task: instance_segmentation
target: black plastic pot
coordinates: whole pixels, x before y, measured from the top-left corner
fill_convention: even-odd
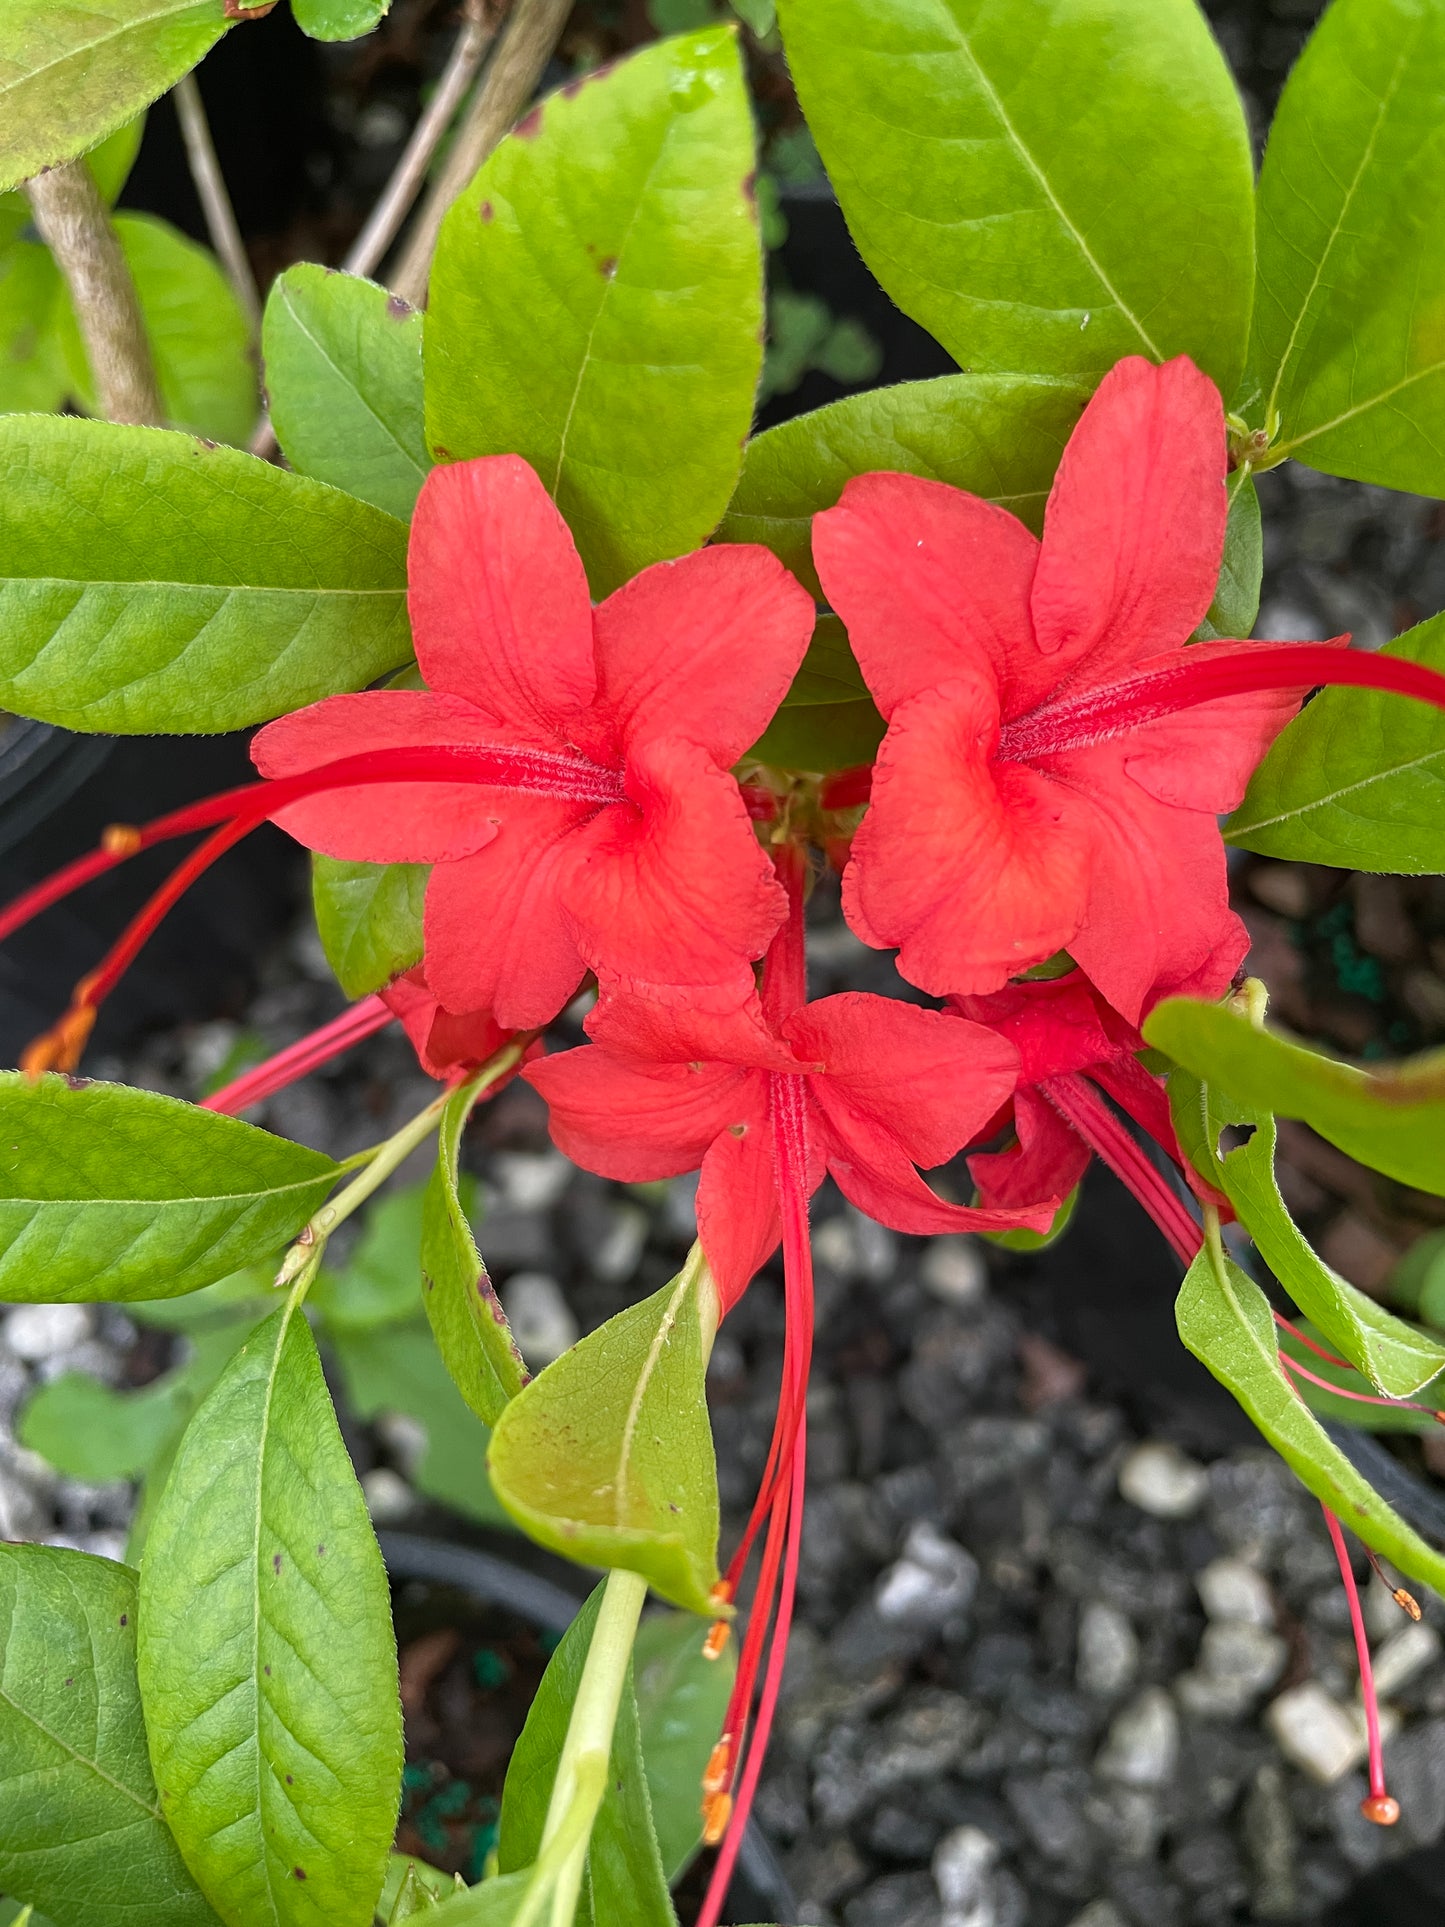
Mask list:
[[[583,1601],[579,1573],[558,1562],[559,1580],[490,1552],[409,1533],[384,1530],[377,1534],[385,1562],[393,1580],[419,1580],[452,1587],[485,1605],[504,1608],[549,1634],[566,1632]],[[735,1921],[788,1923],[794,1915],[797,1904],[768,1841],[754,1823],[746,1831],[729,1902],[729,1918]]]

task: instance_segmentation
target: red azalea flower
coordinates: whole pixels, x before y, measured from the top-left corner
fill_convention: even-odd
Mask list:
[[[428,981],[448,1011],[491,1010],[507,1028],[533,1028],[556,1015],[587,971],[654,990],[731,982],[741,989],[785,914],[785,898],[757,841],[730,767],[761,733],[798,669],[813,627],[812,600],[766,549],[728,544],[647,569],[594,609],[572,537],[534,472],[516,456],[496,456],[436,469],[424,484],[412,529],[410,611],[426,691],[386,690],[331,697],[259,731],[252,753],[264,776],[285,779],[373,751],[464,751],[449,782],[443,755],[436,773],[330,789],[274,813],[298,840],[342,859],[433,863],[424,910]]]
[[[1070,1116],[1084,1079],[1101,1087],[1177,1161],[1181,1162],[1163,1082],[1145,1069],[1137,1057],[1146,1047],[1140,1034],[1099,996],[1079,971],[1055,979],[1015,983],[991,995],[950,998],[950,1006],[966,1018],[993,1028],[1018,1050],[1021,1067],[1011,1106],[1016,1143],[1002,1152],[975,1155],[968,1160],[982,1203],[995,1208],[1019,1207],[1049,1195],[1067,1196],[1082,1178],[1092,1151]]]
[[[513,1034],[499,1025],[489,1010],[455,1014],[443,1008],[428,985],[424,967],[420,965],[391,982],[378,995],[391,1014],[399,1019],[424,1071],[430,1076],[441,1080],[480,1066],[502,1049]]]
[[[1060,1198],[1030,1198],[1027,1209],[973,1210],[945,1202],[922,1181],[916,1168],[941,1165],[975,1137],[1012,1091],[1019,1059],[1011,1043],[978,1025],[872,994],[848,993],[805,1004],[800,981],[783,994],[771,969],[766,997],[727,1007],[659,1007],[622,993],[607,994],[586,1023],[593,1044],[550,1056],[523,1073],[550,1105],[552,1138],[573,1161],[612,1179],[643,1182],[701,1168],[697,1202],[699,1236],[727,1311],[783,1236],[770,1126],[783,1084],[794,1089],[807,1141],[806,1197],[818,1188],[826,1171],[859,1209],[895,1229],[913,1233],[1048,1226]]]
[[[1226,429],[1218,391],[1188,360],[1157,367],[1132,357],[1105,378],[1067,444],[1045,517],[1042,543],[1007,512],[949,486],[902,475],[869,475],[850,481],[838,506],[814,520],[814,555],[888,728],[871,785],[873,803],[853,843],[844,906],[857,933],[874,946],[900,945],[899,966],[910,981],[933,993],[984,993],[1066,947],[1115,1007],[1136,1022],[1150,994],[1185,985],[1204,996],[1222,993],[1248,947],[1239,919],[1229,909],[1217,814],[1238,802],[1255,765],[1319,674],[1310,650],[1293,689],[1251,687],[1249,673],[1229,684],[1229,660],[1270,646],[1225,642],[1184,648],[1214,597],[1225,533]],[[1225,684],[1246,691],[1201,702],[1194,680],[1206,664],[1225,669]]]

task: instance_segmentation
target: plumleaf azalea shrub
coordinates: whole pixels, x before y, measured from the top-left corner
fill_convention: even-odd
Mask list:
[[[949,351],[957,373],[856,395],[753,437],[765,296],[752,119],[737,31],[715,26],[661,40],[535,104],[486,152],[438,225],[424,310],[377,281],[301,263],[274,282],[260,329],[269,423],[257,434],[246,316],[212,260],[144,218],[110,215],[145,107],[255,10],[213,0],[12,1],[0,34],[0,671],[5,708],[68,729],[133,735],[255,729],[255,780],[102,839],[0,912],[0,938],[146,847],[192,838],[178,866],[0,1084],[0,1298],[110,1301],[194,1341],[188,1362],[137,1394],[60,1379],[29,1409],[27,1439],[80,1476],[144,1478],[130,1566],[29,1544],[0,1546],[0,1889],[58,1927],[363,1927],[422,1914],[442,1927],[676,1921],[670,1885],[701,1844],[712,1852],[698,1927],[720,1921],[778,1698],[799,1562],[813,1309],[808,1201],[826,1177],[879,1223],[916,1235],[962,1229],[1035,1246],[1061,1231],[1096,1156],[1134,1190],[1183,1266],[1178,1332],[1321,1502],[1350,1603],[1370,1725],[1369,1820],[1393,1823],[1347,1530],[1409,1582],[1445,1591],[1445,1560],[1370,1487],[1321,1420],[1431,1424],[1445,1357],[1438,1252],[1425,1255],[1412,1318],[1385,1309],[1324,1264],[1292,1221],[1275,1178],[1276,1119],[1296,1119],[1397,1185],[1445,1197],[1445,1062],[1343,1063],[1274,1028],[1227,890],[1227,845],[1365,872],[1445,870],[1445,616],[1372,653],[1332,641],[1253,642],[1263,551],[1254,476],[1283,462],[1445,499],[1445,0],[1333,0],[1288,83],[1257,171],[1234,81],[1192,0],[781,0],[776,19],[803,109],[860,253],[890,297]],[[402,1726],[386,1575],[317,1357],[321,1335],[359,1412],[401,1411],[427,1428],[422,1488],[605,1575],[550,1664],[511,1763],[494,1863],[472,1887],[393,1860]],[[176,897],[263,821],[312,851],[316,926],[350,1008],[194,1105],[78,1075],[96,1012]],[[633,1183],[698,1171],[698,1242],[677,1278],[529,1377],[491,1287],[460,1164],[468,1119],[514,1077],[541,1093],[557,1146],[584,1168]],[[788,1329],[773,1445],[742,1541],[723,1548],[703,1375],[718,1327],[779,1250]],[[342,1165],[244,1121],[257,1102],[388,1024],[400,1023],[438,1092],[402,1131]],[[855,934],[895,959],[917,999],[808,994],[806,899],[830,867]],[[432,1139],[431,1179],[380,1200],[348,1265],[327,1264],[331,1234]],[[151,413],[106,420],[105,344],[152,360]],[[293,0],[305,32],[340,39],[375,25],[376,0]],[[519,0],[482,89],[545,20]],[[33,227],[58,180],[74,188],[75,230]],[[585,1045],[556,1045],[563,1010],[585,1013]]]

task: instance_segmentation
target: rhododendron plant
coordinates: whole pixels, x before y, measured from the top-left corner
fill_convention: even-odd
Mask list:
[[[78,310],[99,414],[0,418],[0,702],[55,727],[121,734],[250,730],[256,779],[101,838],[0,910],[0,941],[143,850],[198,835],[0,1084],[0,1300],[141,1303],[275,1277],[276,1311],[248,1325],[147,1500],[138,1570],[58,1547],[0,1546],[0,1594],[27,1632],[0,1702],[0,1888],[62,1927],[141,1918],[174,1927],[369,1927],[435,1911],[438,1927],[670,1926],[673,1876],[647,1790],[630,1655],[648,1590],[672,1606],[721,1724],[679,1688],[688,1850],[714,1849],[696,1927],[723,1921],[782,1686],[804,1522],[814,1200],[832,1195],[903,1236],[1060,1237],[1096,1157],[1133,1192],[1182,1266],[1178,1330],[1320,1501],[1346,1593],[1364,1697],[1370,1821],[1396,1820],[1350,1539],[1418,1584],[1445,1590],[1445,1557],[1371,1487],[1320,1414],[1431,1413],[1445,1340],[1361,1292],[1313,1253],[1274,1183],[1275,1116],[1299,1119],[1391,1182],[1445,1197],[1439,1063],[1352,1067],[1275,1032],[1230,892],[1228,844],[1345,869],[1445,870],[1430,771],[1445,750],[1445,616],[1386,646],[1254,639],[1263,559],[1255,475],[1282,462],[1445,499],[1445,416],[1411,303],[1445,261],[1445,197],[1395,164],[1445,89],[1445,54],[1429,45],[1371,94],[1406,0],[1335,0],[1285,94],[1257,185],[1236,89],[1192,1],[998,0],[985,31],[953,0],[923,76],[912,0],[783,0],[779,26],[800,101],[865,261],[960,372],[848,398],[753,436],[764,293],[753,118],[736,36],[721,26],[661,41],[541,103],[461,180],[449,163],[388,286],[301,263],[278,278],[262,329],[269,409],[249,451],[196,440],[140,400],[146,333],[86,308],[73,224],[124,279],[95,148],[196,56],[119,0],[144,81],[105,64],[62,115],[46,38],[0,23],[0,74],[21,74],[17,131],[0,128],[0,193],[21,182]],[[330,1238],[434,1134],[437,1160],[420,1205],[418,1322],[495,1517],[605,1578],[554,1659],[507,1776],[494,1866],[444,1898],[392,1867],[403,1728],[385,1572],[312,1338],[348,1316],[344,1277],[311,1294]],[[76,1075],[107,998],[188,886],[266,822],[312,853],[316,926],[347,1006],[193,1104]],[[697,1243],[675,1279],[528,1375],[466,1213],[464,1132],[474,1109],[519,1076],[542,1098],[560,1152],[622,1185],[697,1175]],[[415,1118],[342,1163],[245,1121],[265,1100],[397,1022],[435,1089]],[[724,1544],[705,1390],[709,1349],[743,1296],[781,1284],[786,1336],[772,1440],[749,1516]],[[832,902],[912,988],[809,994],[810,923]],[[517,0],[488,88],[536,84],[535,0]],[[381,211],[418,185],[447,115],[436,111]],[[479,53],[472,9],[441,102],[462,99]],[[95,54],[79,13],[52,28]]]

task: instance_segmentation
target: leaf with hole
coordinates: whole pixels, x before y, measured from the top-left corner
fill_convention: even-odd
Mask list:
[[[586,1336],[515,1396],[497,1420],[488,1461],[496,1494],[517,1523],[534,1540],[576,1562],[639,1572],[662,1597],[693,1612],[712,1617],[718,1531],[716,1469],[703,1383],[716,1301],[709,1273],[699,1255],[671,1283]]]
[[[427,431],[438,461],[514,451],[529,460],[554,496],[576,539],[595,593],[602,596],[646,564],[695,549],[716,526],[732,494],[751,417],[761,358],[762,262],[751,180],[755,159],[750,111],[733,29],[714,29],[657,43],[548,97],[502,142],[447,216],[438,245],[425,324]]]
[[[1411,1398],[1445,1367],[1445,1342],[1402,1321],[1323,1262],[1294,1223],[1279,1190],[1275,1172],[1277,1129],[1271,1112],[1227,1097],[1219,1087],[1178,1069],[1169,1078],[1170,1103],[1182,1148],[1202,1177],[1227,1196],[1271,1272],[1326,1340],[1364,1373],[1376,1391],[1396,1398]],[[1224,1149],[1221,1136],[1229,1126],[1245,1127],[1247,1140]]]
[[[431,462],[426,447],[423,416],[422,316],[374,282],[304,263],[288,268],[272,285],[265,311],[262,346],[271,417],[281,449],[294,469],[342,489],[403,520],[409,518]]]
[[[1445,873],[1445,715],[1429,705],[1379,691],[1337,688],[1321,691],[1283,731],[1256,770],[1241,805],[1227,821],[1227,841],[1266,855],[1394,875]],[[1403,634],[1381,652],[1445,670],[1445,617],[1434,617]]]
[[[442,1359],[468,1406],[488,1425],[494,1425],[510,1399],[514,1398],[526,1382],[525,1368],[474,1238],[460,1195],[459,1152],[461,1133],[477,1100],[496,1076],[485,1071],[456,1088],[447,1102],[438,1135],[437,1161],[424,1196],[421,1235],[421,1259],[424,1304]]]
[[[1246,1014],[1225,1007],[1176,998],[1159,1003],[1142,1026],[1146,1040],[1199,1077],[1207,1077],[1223,1098],[1307,1123],[1341,1149],[1388,1176],[1425,1191],[1445,1196],[1445,1052],[1428,1053],[1379,1072],[1366,1072],[1316,1052],[1276,1032],[1256,1029]]]
[[[25,1544],[0,1544],[0,1884],[17,1899],[32,1903],[66,1927],[215,1927],[215,1916],[190,1876],[163,1818],[147,1757],[136,1671],[136,1575],[126,1567],[76,1551]]]
[[[338,1168],[328,1157],[242,1122],[143,1090],[48,1075],[38,1079],[0,1072],[0,1300],[23,1302],[152,1299],[191,1292],[276,1250],[300,1230],[334,1184]]]
[[[0,189],[8,189],[46,168],[84,153],[131,120],[194,67],[228,28],[225,0],[86,0],[86,5],[56,4],[56,0],[7,0],[0,28]]]
[[[1276,438],[1273,451],[1330,473],[1428,494],[1445,494],[1445,84],[1445,14],[1430,0],[1333,0],[1290,76],[1271,128],[1259,185],[1259,266],[1251,361],[1258,398],[1248,410]]]
[[[12,712],[86,731],[205,733],[239,728],[275,717],[332,692],[359,689],[412,654],[405,604],[406,528],[367,504],[234,450],[210,447],[181,433],[79,420],[29,416],[0,420],[0,702]]]
[[[810,550],[812,516],[835,505],[851,476],[872,471],[902,472],[944,482],[1005,506],[1037,531],[1062,450],[1089,397],[1089,384],[1079,379],[1001,375],[953,375],[895,385],[851,396],[767,430],[747,443],[742,473],[718,534],[723,541],[764,543],[818,596],[822,594]]]
[[[431,866],[416,864],[378,864],[347,862],[316,853],[312,859],[312,898],[317,927],[326,957],[348,997],[358,998],[382,988],[420,961],[423,948],[422,920],[425,891]]]
[[[229,1927],[369,1927],[385,1873],[399,1796],[403,1741],[387,1578],[303,1314],[288,1303],[253,1334],[190,1423],[151,1526],[141,1577],[139,1670],[152,1762],[165,1816],[193,1874]]]
[[[576,1927],[604,1927],[625,1920],[629,1927],[676,1927],[654,1826],[630,1664],[613,1733],[610,1774],[589,1843],[583,1890],[576,1916]],[[504,1875],[529,1867],[538,1857],[551,1792],[596,1621],[602,1589],[598,1588],[579,1612],[548,1665],[509,1764],[504,1791],[498,1847],[498,1867]]]
[[[887,292],[970,372],[1100,378],[1120,357],[1189,355],[1231,396],[1243,368],[1253,273],[1252,169],[1247,131],[1234,81],[1193,0],[779,0],[780,25],[797,94],[861,253]]]
[[[1182,1341],[1231,1392],[1254,1423],[1308,1487],[1351,1530],[1403,1572],[1440,1592],[1445,1590],[1445,1556],[1429,1546],[1378,1496],[1298,1397],[1277,1357],[1275,1328],[1269,1304],[1260,1288],[1227,1257],[1218,1267],[1206,1248],[1192,1264],[1177,1299],[1176,1316]]]

